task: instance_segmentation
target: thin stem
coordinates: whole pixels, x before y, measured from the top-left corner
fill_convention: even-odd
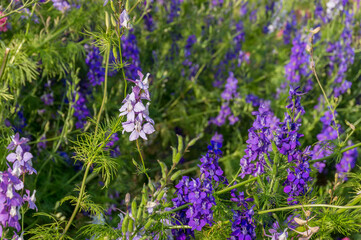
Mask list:
[[[80,207],[81,197],[82,199],[85,189],[85,182],[91,166],[92,162],[90,161],[87,165],[84,175],[81,187],[79,194],[78,200],[75,208],[70,219],[69,220],[65,228],[61,237],[60,236],[60,240],[64,237],[76,215],[77,214]]]
[[[233,179],[227,186],[228,187],[234,183],[232,182],[235,182],[240,173],[242,169],[242,167],[240,167]]]
[[[319,162],[325,160],[330,159],[338,155],[339,154],[343,153],[350,150],[358,147],[361,146],[361,143],[359,143],[354,145],[353,145],[349,147],[345,148],[339,152],[331,154],[331,155],[321,158],[308,161],[310,162],[308,163]]]
[[[1,80],[5,71],[6,63],[7,65],[8,57],[10,52],[10,48],[6,48],[5,51],[5,55],[4,55],[0,71],[0,80]]]
[[[333,118],[333,120],[335,124],[335,128],[336,130],[339,143],[340,143],[340,137],[338,129],[337,124],[336,118],[334,113],[335,111],[335,110],[331,105],[325,92],[318,77],[315,66],[315,64],[313,52],[313,33],[310,38],[310,43],[311,47],[310,51],[311,61],[311,68],[314,75],[316,79],[326,101],[331,111]]]
[[[250,183],[256,181],[259,177],[257,176],[237,184],[226,188],[216,192],[214,193],[217,195],[228,192],[234,189],[244,185],[248,183]]]
[[[93,162],[93,159],[90,159],[86,167],[81,186],[76,206],[73,212],[71,217],[68,222],[59,240],[63,239],[70,226],[76,215],[77,214],[80,207],[80,203],[83,197],[86,185],[86,180],[91,166]],[[103,111],[107,96],[107,86],[108,74],[109,66],[110,46],[108,46],[108,50],[106,54],[106,64],[104,82],[104,90],[102,104],[100,108],[96,123],[95,134],[93,135],[96,135],[99,127],[100,118]],[[113,128],[112,131],[107,138],[108,140],[110,137],[111,134],[112,136]],[[103,147],[105,143],[107,140],[103,142],[100,147]],[[118,124],[119,120],[119,118],[117,122]],[[94,143],[96,142],[94,139]]]
[[[189,205],[193,205],[191,203],[187,203],[179,207],[173,209],[169,211],[167,211],[167,215],[169,213],[173,213],[184,209],[188,207]]]
[[[341,209],[354,209],[361,208],[361,205],[351,206],[342,206],[326,204],[308,204],[304,205],[297,205],[285,207],[278,208],[265,210],[259,211],[256,213],[260,215],[272,212],[284,211],[286,210],[297,209],[307,207],[313,208],[320,207],[332,208]]]
[[[137,138],[136,143],[137,149],[141,159],[143,167],[143,170],[149,180],[150,180],[150,178],[148,174],[147,175],[147,170],[146,170],[144,161],[140,148],[139,143]]]

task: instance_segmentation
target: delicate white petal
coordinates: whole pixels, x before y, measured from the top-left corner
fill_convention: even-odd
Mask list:
[[[155,130],[153,126],[149,123],[146,123],[143,127],[143,129],[146,134],[150,134],[154,132],[155,132]]]
[[[146,135],[142,129],[139,134],[144,140],[148,140],[146,136]]]
[[[145,110],[146,109],[142,102],[140,101],[136,103],[134,107],[134,111],[137,112],[141,112]]]
[[[33,156],[30,152],[26,152],[23,157],[23,160],[26,162],[31,159],[33,158]]]
[[[128,104],[129,103],[125,103],[119,110],[121,112],[123,112],[127,110]]]
[[[127,116],[127,121],[129,122],[133,122],[135,117],[135,115],[134,111],[132,111],[128,113]]]
[[[139,138],[139,134],[135,129],[131,134],[129,138],[130,141],[133,141]]]
[[[135,126],[133,122],[125,122],[127,123],[123,123],[123,132],[126,131],[126,132],[130,132],[134,130]]]
[[[137,73],[140,78],[140,80],[142,80],[144,76],[138,69]]]

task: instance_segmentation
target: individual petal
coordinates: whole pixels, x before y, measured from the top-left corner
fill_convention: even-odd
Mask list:
[[[134,130],[135,126],[133,122],[126,122],[122,124],[123,128],[123,134],[125,130],[127,132],[132,132]]]
[[[153,134],[151,133],[155,132],[155,130],[153,126],[149,123],[146,123],[143,127],[144,132],[147,134]]]
[[[145,110],[146,110],[146,109],[142,102],[140,101],[136,103],[134,107],[134,111],[137,112],[141,112]]]
[[[24,161],[26,162],[33,158],[33,155],[29,152],[25,152],[23,158]]]
[[[129,122],[133,122],[135,118],[135,113],[136,112],[132,111],[128,113],[127,116],[127,121]]]
[[[148,140],[144,131],[142,129],[139,133],[139,134],[144,140]]]
[[[139,134],[138,131],[134,130],[131,134],[129,138],[130,141],[133,141],[139,138]]]
[[[5,158],[10,162],[14,162],[17,158],[15,153],[11,153]]]

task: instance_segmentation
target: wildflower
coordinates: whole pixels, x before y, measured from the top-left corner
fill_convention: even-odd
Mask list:
[[[173,199],[174,207],[178,207],[187,203],[192,203],[188,208],[183,210],[178,213],[178,219],[185,221],[185,223],[192,227],[192,231],[196,230],[199,231],[207,224],[212,225],[213,213],[211,209],[214,204],[215,206],[215,200],[212,194],[213,188],[211,182],[206,178],[202,183],[199,178],[190,180],[187,176],[183,176],[182,180],[175,186],[177,190],[177,197]]]
[[[27,145],[28,139],[24,138],[20,138],[18,132],[12,139],[11,143],[8,145],[7,149],[12,150],[16,149],[15,153],[11,152],[6,158],[9,163],[13,163],[13,168],[9,167],[6,171],[0,172],[0,200],[1,204],[0,211],[0,234],[1,236],[5,228],[10,227],[14,228],[18,233],[21,229],[19,222],[21,216],[20,215],[19,210],[26,200],[29,204],[29,208],[36,209],[35,200],[35,190],[30,197],[30,191],[25,188],[26,195],[22,196],[18,193],[24,189],[24,183],[19,178],[20,175],[27,173],[31,174],[37,172],[32,167],[31,160],[33,156],[30,152],[30,147]],[[22,240],[22,235],[19,237],[15,232],[15,237]]]
[[[305,51],[307,43],[300,38],[302,37],[298,34],[293,40],[292,42],[293,46],[291,50],[290,62],[285,66],[285,76],[286,78],[293,87],[295,83],[296,84],[300,84],[298,83],[300,82],[302,77],[307,78],[309,84],[308,84],[306,91],[310,90],[311,86],[312,85],[308,85],[313,81],[311,81],[311,71],[308,66],[309,66],[309,56]]]
[[[211,141],[211,145],[208,146],[208,151],[206,155],[202,156],[200,160],[202,164],[198,166],[200,167],[200,171],[204,178],[208,179],[211,181],[213,180],[217,182],[221,182],[225,181],[225,177],[223,176],[223,172],[219,165],[218,166],[218,161],[221,156],[222,152],[220,149],[222,145],[223,144]]]
[[[123,27],[128,29],[132,28],[131,23],[130,25],[130,20],[128,14],[126,10],[123,10],[123,11],[120,16],[119,18],[120,24]]]
[[[228,239],[232,240],[236,240],[241,239],[249,240],[256,239],[255,227],[255,222],[253,218],[254,214],[253,206],[249,209],[245,208],[245,209],[241,211],[237,210],[238,211],[233,211],[233,221],[231,220],[232,225],[231,229],[232,229],[231,237]]]
[[[65,0],[52,0],[53,4],[53,5],[55,8],[63,13],[70,9],[71,7],[69,3]]]
[[[149,116],[149,101],[144,107],[142,100],[146,100],[150,101],[149,86],[148,78],[149,76],[149,72],[145,77],[139,70],[138,72],[139,79],[134,81],[136,85],[132,88],[132,92],[126,96],[126,97],[123,101],[123,106],[119,110],[121,116],[127,115],[127,121],[122,123],[123,127],[123,132],[131,132],[129,139],[130,141],[134,141],[140,137],[147,141],[146,134],[152,134],[155,130],[153,126],[154,122]]]
[[[279,152],[287,157],[289,163],[294,163],[291,167],[287,169],[288,176],[284,184],[284,192],[290,196],[287,198],[289,204],[297,204],[296,197],[306,194],[309,190],[308,183],[312,180],[310,176],[310,167],[308,161],[312,156],[308,146],[302,153],[299,149],[300,143],[298,139],[304,135],[297,133],[301,124],[301,120],[299,116],[305,113],[300,101],[302,93],[298,91],[299,87],[293,89],[291,86],[289,93],[289,98],[290,104],[285,107],[289,109],[291,115],[285,113],[284,121],[279,123],[274,140]]]
[[[138,76],[138,72],[142,71],[141,70],[140,63],[139,49],[138,48],[136,36],[133,34],[133,30],[129,30],[128,34],[124,34],[121,38],[123,62],[126,62],[124,69],[125,71],[125,75],[129,77],[131,79],[136,79]]]
[[[275,118],[273,114],[270,110],[269,102],[263,102],[260,106],[258,111],[251,113],[256,116],[256,120],[254,121],[253,125],[249,130],[249,137],[247,141],[247,147],[244,153],[246,153],[240,161],[240,165],[242,169],[240,176],[243,178],[247,175],[252,174],[253,176],[257,176],[263,173],[266,162],[264,158],[270,150],[271,146],[271,140],[273,136],[272,131],[274,131],[276,125],[279,120]]]

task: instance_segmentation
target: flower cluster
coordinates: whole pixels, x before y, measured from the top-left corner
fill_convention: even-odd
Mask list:
[[[290,94],[289,99],[291,103],[285,108],[291,109],[291,117],[287,112],[285,115],[284,121],[279,123],[276,130],[276,134],[274,138],[275,143],[277,146],[280,153],[288,157],[288,162],[292,162],[293,160],[297,158],[298,152],[298,147],[301,145],[298,139],[304,135],[297,133],[301,125],[300,123],[300,119],[295,119],[300,115],[304,114],[304,110],[300,103],[300,97],[301,93],[297,91],[299,87],[293,90],[291,86],[290,90]]]
[[[344,10],[345,6],[348,1],[342,0],[329,0],[326,4],[326,17],[328,21],[331,21],[334,17],[338,15]]]
[[[284,184],[284,192],[289,196],[287,200],[289,204],[297,204],[295,197],[303,195],[307,193],[309,189],[308,186],[308,182],[311,181],[310,174],[310,167],[308,162],[312,154],[307,147],[303,153],[299,149],[300,145],[299,138],[304,135],[298,133],[301,119],[299,117],[305,113],[300,101],[302,93],[298,91],[299,87],[293,89],[291,86],[289,93],[290,94],[289,99],[290,104],[285,107],[289,109],[290,114],[285,113],[284,121],[279,123],[274,140],[277,147],[280,153],[287,156],[288,162],[293,165],[287,169],[288,176]]]
[[[85,47],[87,54],[85,61],[89,68],[89,70],[87,74],[89,83],[93,86],[100,85],[104,80],[105,71],[102,65],[103,59],[103,58],[98,48],[93,46],[86,45],[83,47]]]
[[[77,119],[78,120],[75,125],[77,129],[83,128],[86,123],[86,118],[89,117],[90,117],[90,112],[86,104],[87,101],[84,94],[80,92],[78,92],[77,95],[78,98],[73,106],[75,110],[74,113],[74,115]]]
[[[240,176],[243,178],[247,175],[251,174],[254,176],[264,173],[264,167],[266,166],[265,155],[269,156],[268,152],[271,150],[271,140],[273,137],[272,131],[274,131],[277,125],[278,120],[271,111],[270,107],[268,102],[263,102],[260,106],[258,111],[251,113],[256,116],[256,118],[252,126],[249,130],[249,137],[247,141],[247,147],[244,153],[246,153],[240,161],[240,165],[242,169]]]
[[[192,227],[192,231],[196,230],[201,231],[203,227],[207,224],[212,225],[213,215],[212,206],[215,205],[215,200],[212,194],[213,188],[211,183],[208,179],[204,179],[202,182],[199,178],[190,180],[188,176],[183,176],[182,180],[175,186],[177,190],[177,197],[172,200],[175,208],[183,205],[188,203],[192,204],[188,208],[177,212],[177,218],[179,221],[183,220],[182,224],[187,224]],[[181,224],[177,220],[176,224]]]
[[[186,43],[184,51],[184,55],[185,59],[183,62],[183,65],[187,68],[189,69],[189,79],[190,79],[195,76],[198,70],[199,66],[198,64],[194,64],[191,59],[192,52],[193,46],[197,41],[197,39],[195,35],[190,35],[187,40]],[[182,75],[184,75],[184,70],[182,70]]]
[[[239,93],[237,93],[237,89],[238,81],[234,76],[233,72],[230,72],[225,85],[225,89],[222,93],[221,96],[223,100],[225,100],[217,117],[210,120],[209,122],[218,126],[221,126],[225,124],[227,117],[230,125],[233,125],[240,120],[239,119],[238,117],[233,115],[231,110],[229,106],[231,100],[234,99],[239,98]]]
[[[355,53],[351,45],[352,43],[353,16],[351,13],[345,12],[344,28],[341,36],[341,40],[334,43],[330,43],[326,51],[330,54],[329,59],[329,70],[328,74],[332,75],[336,65],[337,67],[337,71],[336,76],[334,82],[335,85],[334,90],[334,96],[338,97],[342,94],[344,94],[347,90],[351,88],[352,83],[346,80],[346,73],[350,65],[352,65],[354,61],[354,57]]]
[[[52,0],[53,4],[54,7],[58,10],[64,13],[65,12],[71,8],[70,3],[69,5],[68,1],[64,0]]]
[[[24,183],[19,179],[21,175],[37,173],[36,171],[32,166],[32,161],[33,155],[29,152],[31,148],[27,145],[28,139],[24,138],[20,138],[18,132],[12,139],[11,143],[8,145],[7,149],[11,151],[16,150],[13,152],[9,153],[7,157],[8,165],[8,170],[0,173],[0,203],[1,201],[0,210],[0,235],[2,235],[5,228],[10,227],[14,227],[18,233],[21,229],[19,222],[20,218],[20,209],[27,201],[29,209],[37,209],[35,203],[35,189],[32,195],[31,195],[29,190],[24,189]],[[24,191],[27,193],[21,196],[19,192]],[[8,164],[12,162],[12,167]]]
[[[345,173],[349,172],[351,169],[355,167],[356,161],[358,156],[358,152],[356,148],[350,150],[345,152],[342,157],[339,163],[337,164],[336,165],[336,169],[339,174],[339,178],[345,180],[347,180],[346,174]],[[350,141],[349,140],[348,145],[351,146],[353,145],[352,141]]]
[[[317,140],[319,141],[315,146],[313,149],[313,159],[323,158],[332,154],[334,147],[333,145],[329,145],[327,141],[331,141],[337,139],[337,131],[333,126],[333,119],[332,112],[330,111],[326,111],[323,117],[320,118],[321,123],[322,121],[323,126],[322,130],[317,136]],[[317,162],[313,165],[316,167],[320,173],[323,172],[324,167],[326,166],[324,162]],[[337,128],[340,129],[341,125],[338,125]],[[335,116],[337,116],[337,112],[335,112]]]
[[[125,63],[125,68],[124,68],[126,76],[132,79],[136,79],[138,75],[138,71],[141,71],[140,62],[139,50],[138,48],[136,36],[132,33],[134,31],[132,30],[131,29],[127,35],[124,34],[121,38],[123,63]]]
[[[254,219],[253,220],[254,212],[253,207],[249,208],[251,209],[246,208],[242,211],[238,210],[237,211],[233,211],[233,221],[231,221],[232,225],[231,229],[232,231],[231,235],[230,240],[237,240],[242,239],[249,240],[256,239],[256,233],[255,231],[256,227]]]
[[[225,181],[225,177],[223,175],[223,171],[219,165],[218,166],[218,161],[222,154],[221,148],[222,144],[217,142],[211,141],[211,145],[208,146],[208,151],[206,155],[202,156],[200,160],[202,164],[200,166],[199,164],[201,175],[202,173],[203,177],[211,181],[213,180],[217,182],[223,182]]]
[[[286,180],[284,184],[284,192],[289,196],[287,200],[289,204],[296,204],[298,203],[295,197],[305,195],[309,190],[308,184],[311,180],[310,173],[311,169],[308,162],[309,158],[310,157],[306,154],[299,151],[297,153],[297,158],[293,160],[295,165],[287,170],[288,175]],[[292,156],[295,157],[295,154]]]
[[[285,78],[289,81],[290,85],[294,87],[294,86],[299,84],[302,77],[307,78],[307,86],[305,86],[305,91],[309,91],[312,87],[311,82],[312,84],[311,77],[311,71],[309,68],[309,55],[305,52],[306,48],[307,42],[302,40],[300,35],[298,34],[292,41],[293,46],[291,50],[290,62],[285,65]]]
[[[169,0],[170,3],[169,7],[165,5],[165,7],[168,13],[168,16],[167,23],[171,23],[175,20],[174,19],[178,17],[180,13],[180,6],[183,1],[181,0]]]
[[[155,130],[153,126],[154,122],[149,116],[149,102],[144,106],[142,99],[150,101],[149,86],[148,80],[149,72],[145,77],[142,73],[138,71],[139,78],[134,83],[137,85],[132,88],[132,93],[128,94],[123,101],[123,106],[119,109],[120,113],[120,116],[127,116],[127,121],[122,123],[123,127],[123,132],[132,132],[128,140],[133,141],[139,138],[139,136],[145,140],[147,140],[146,134],[152,134]]]

